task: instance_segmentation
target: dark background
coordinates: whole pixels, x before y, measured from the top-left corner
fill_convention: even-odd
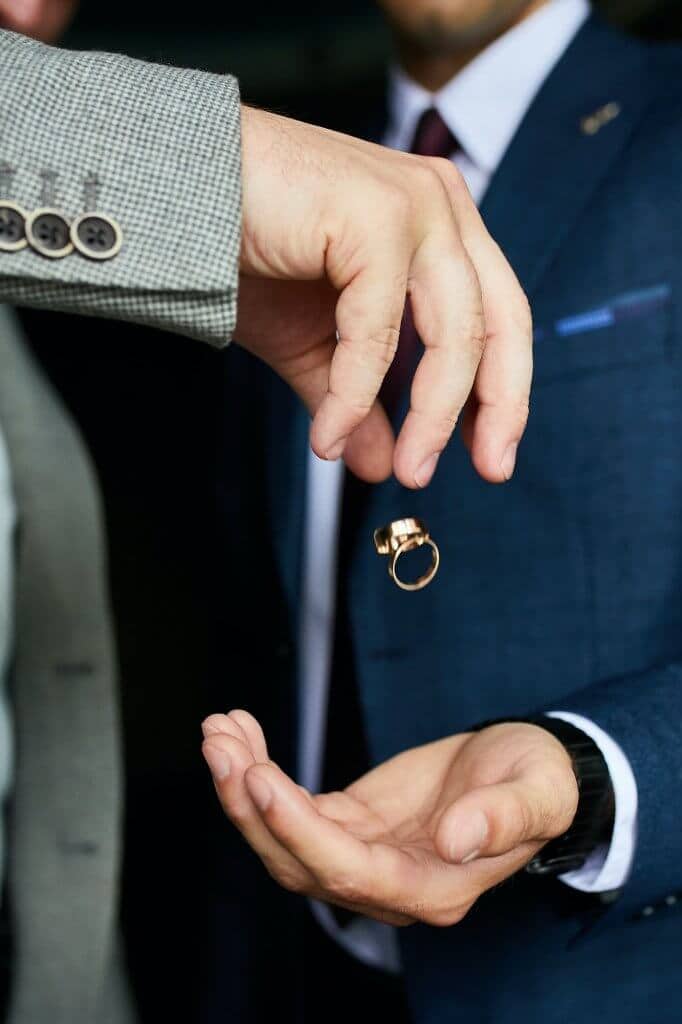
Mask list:
[[[360,97],[366,88],[374,95],[391,45],[372,0],[298,0],[280,4],[271,0],[218,4],[211,0],[196,0],[190,5],[158,0],[121,0],[115,5],[85,1],[66,42],[70,45],[120,51],[148,59],[194,66],[220,72],[229,71],[239,77],[245,100],[341,127],[352,127],[346,112],[353,108],[352,95]],[[597,0],[596,4],[615,22],[643,34],[660,38],[682,38],[682,4],[677,0]],[[343,96],[343,109],[339,109],[339,96]]]

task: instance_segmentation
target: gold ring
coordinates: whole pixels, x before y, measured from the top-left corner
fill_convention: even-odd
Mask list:
[[[382,528],[374,531],[374,544],[378,554],[391,556],[388,567],[388,573],[398,587],[406,591],[417,591],[422,589],[432,581],[438,571],[440,560],[439,548],[432,539],[424,522],[416,518],[407,518],[394,521]],[[431,548],[431,563],[427,571],[413,582],[408,582],[400,578],[397,571],[397,563],[402,555],[425,544]]]

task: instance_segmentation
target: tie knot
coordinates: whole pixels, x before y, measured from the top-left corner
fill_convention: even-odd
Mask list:
[[[411,149],[412,153],[420,156],[448,158],[459,148],[458,143],[438,111],[433,107],[426,110],[419,119]]]

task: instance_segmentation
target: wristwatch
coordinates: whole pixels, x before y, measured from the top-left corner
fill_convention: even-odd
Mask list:
[[[548,842],[525,867],[530,875],[558,875],[582,868],[590,854],[599,846],[610,843],[613,832],[615,816],[615,799],[613,786],[607,764],[597,744],[583,731],[562,719],[541,715],[536,717],[521,719],[508,718],[485,722],[477,727],[476,732],[491,725],[517,721],[540,726],[558,739],[570,754],[579,792],[578,807],[571,826],[564,834]]]

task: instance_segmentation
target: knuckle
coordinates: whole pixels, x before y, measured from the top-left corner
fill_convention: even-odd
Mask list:
[[[411,904],[398,902],[391,906],[390,910],[385,910],[383,913],[386,919],[391,918],[397,923],[405,925],[410,925],[416,923],[419,919],[419,904]]]
[[[399,329],[395,327],[387,327],[374,334],[370,340],[370,344],[375,356],[383,366],[389,367],[392,362],[397,348],[399,333]]]
[[[324,880],[324,888],[333,898],[335,902],[354,905],[363,901],[364,891],[358,881],[358,880],[349,875],[343,874],[335,874]]]
[[[365,340],[358,335],[354,337],[344,337],[338,344],[344,347],[353,363],[359,365],[362,369],[373,368],[377,363],[383,367],[390,366],[396,351],[399,335],[399,327],[392,325],[374,330]]]
[[[435,158],[420,157],[413,160],[410,180],[412,185],[410,212],[413,218],[421,229],[424,210],[435,216],[436,209],[440,214],[443,202],[449,203],[446,186],[439,168],[440,161]]]
[[[444,187],[442,165],[449,162],[437,158],[427,158],[420,166],[420,173],[424,189],[431,195],[441,198],[445,196]]]
[[[283,888],[287,891],[297,894],[302,894],[307,891],[307,887],[304,875],[292,865],[283,865],[267,855],[262,855],[263,862],[270,876]]]
[[[487,331],[484,313],[482,309],[473,313],[468,324],[468,334],[474,355],[480,362],[486,347],[487,339]]]
[[[511,836],[520,835],[522,838],[528,836],[532,830],[532,819],[529,808],[524,800],[516,799],[510,807],[505,819],[502,830],[503,834],[507,834]]]
[[[397,225],[404,225],[409,221],[411,216],[413,203],[412,197],[409,190],[404,183],[393,182],[389,189],[387,194],[382,200],[383,205],[393,231]]]
[[[247,801],[243,800],[234,800],[228,807],[228,813],[231,821],[241,830],[248,824],[251,816],[251,810]]]
[[[450,907],[436,908],[431,909],[426,915],[421,918],[423,922],[439,928],[446,928],[460,923],[469,911],[471,904],[463,904]]]
[[[432,158],[431,162],[437,172],[442,192],[450,208],[457,213],[474,207],[469,188],[459,168],[450,160],[443,158]]]
[[[541,822],[543,829],[543,835],[547,834],[552,838],[563,834],[571,825],[577,811],[578,799],[578,791],[577,784],[571,791],[557,779],[549,780],[550,792],[548,803]]]
[[[497,813],[489,814],[489,838],[492,848],[505,849],[511,844],[515,845],[529,835],[532,831],[532,823],[529,809],[523,800],[516,798],[508,801],[505,805],[498,808]]]
[[[455,430],[458,420],[458,409],[437,414],[423,408],[418,401],[413,400],[410,416],[418,417],[427,429],[437,450],[443,450]]]
[[[402,909],[403,913],[412,917],[417,921],[428,924],[433,923],[433,918],[435,914],[435,909],[424,903],[418,902]]]
[[[530,414],[530,406],[528,400],[519,400],[515,405],[514,413],[518,428],[523,432],[526,428]]]
[[[296,894],[302,894],[306,892],[306,886],[303,878],[293,872],[280,870],[275,876],[280,885],[287,891]]]
[[[455,430],[458,420],[458,415],[455,410],[451,413],[445,413],[433,419],[433,429],[434,437],[438,437],[439,443],[445,444]]]
[[[485,316],[482,305],[477,302],[480,294],[477,282],[470,278],[471,310],[460,318],[458,329],[459,344],[464,347],[467,356],[476,366],[480,363],[485,351],[488,339],[488,334]]]
[[[432,164],[439,176],[441,180],[450,190],[463,188],[466,189],[466,185],[463,176],[458,168],[450,159],[440,158],[432,158]]]

